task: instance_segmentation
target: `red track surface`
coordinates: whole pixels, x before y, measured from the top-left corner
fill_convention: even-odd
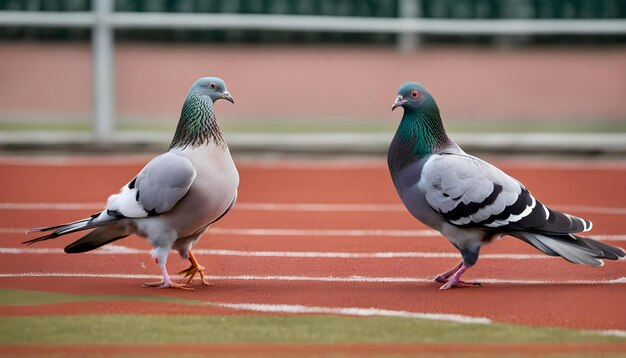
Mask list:
[[[153,294],[205,300],[213,302],[291,304],[312,306],[377,308],[415,312],[449,313],[490,318],[497,322],[592,329],[626,329],[626,284],[487,284],[483,287],[440,291],[437,283],[380,283],[256,280],[219,280],[194,292],[142,288],[139,279],[33,277],[0,278],[0,287],[92,294]],[[305,203],[400,204],[383,162],[354,165],[319,163],[304,165],[271,164],[267,165],[245,162],[238,165],[241,176],[239,203]],[[15,164],[5,161],[0,167],[0,202],[103,202],[141,168],[141,163],[93,165],[75,163],[68,166]],[[209,275],[229,275],[343,277],[357,276],[378,277],[428,277],[448,269],[458,262],[453,258],[367,258],[363,259],[212,256],[199,258]],[[600,166],[589,163],[563,166],[548,162],[537,165],[499,162],[500,167],[523,182],[545,204],[626,208],[626,166],[624,162]],[[254,251],[401,252],[456,252],[442,237],[293,236],[205,235],[195,248]],[[297,229],[360,229],[409,230],[428,229],[404,212],[327,212],[242,210],[236,208],[214,228]],[[76,255],[24,254],[0,254],[0,273],[47,272],[157,275],[159,271],[147,254]],[[608,261],[602,269],[576,265],[557,258],[523,260],[483,259],[467,275],[467,279],[482,278],[513,280],[548,280],[552,281],[617,279],[626,277],[625,263]],[[225,309],[186,307],[174,304],[140,304],[121,302],[117,304],[95,305],[65,304],[0,310],[0,315],[112,313],[199,314],[230,313]],[[91,214],[91,210],[1,210],[0,228],[34,227],[73,220]],[[594,220],[592,235],[626,233],[625,212],[606,214],[570,212]],[[540,253],[529,246],[510,237],[485,248],[482,253]],[[22,247],[23,234],[1,233],[0,247]],[[126,247],[149,249],[149,245],[136,236],[119,242]],[[63,248],[74,236],[41,243],[37,248]],[[171,272],[185,268],[188,263],[172,253],[168,265]]]
[[[272,356],[331,356],[336,355],[363,356],[373,356],[393,354],[425,356],[432,355],[477,356],[492,355],[536,356],[570,354],[584,355],[613,354],[624,352],[626,345],[622,344],[539,344],[535,345],[515,344],[456,344],[452,345],[436,344],[343,344],[321,345],[307,344],[303,345],[259,344],[240,345],[228,344],[215,345],[209,344],[176,344],[172,345],[145,345],[131,346],[127,345],[109,346],[97,345],[93,346],[83,345],[3,346],[3,354],[11,356],[16,355],[39,356],[53,353],[80,357],[88,356],[94,352],[104,356],[115,355],[146,355],[153,354],[162,355],[166,354],[177,355],[190,354],[211,355]]]

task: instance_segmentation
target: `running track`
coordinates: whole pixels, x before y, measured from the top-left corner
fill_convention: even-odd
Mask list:
[[[255,312],[278,314],[293,312],[348,314],[454,314],[469,319],[524,324],[626,332],[626,263],[608,261],[602,269],[575,265],[558,258],[550,258],[510,237],[484,248],[477,266],[468,272],[465,278],[483,281],[483,287],[438,291],[440,284],[428,282],[428,278],[457,264],[459,257],[453,246],[405,213],[391,184],[384,161],[239,161],[241,179],[238,206],[201,239],[195,249],[213,284],[190,292],[141,288],[141,283],[160,273],[148,254],[149,244],[134,236],[92,254],[66,255],[60,250],[79,234],[27,247],[19,244],[27,238],[22,229],[75,220],[97,211],[108,195],[132,178],[149,158],[0,158],[0,287],[92,294],[153,294],[191,298],[223,303],[222,308],[203,308],[208,312]],[[493,162],[521,181],[544,203],[593,220],[595,229],[589,234],[614,245],[626,246],[626,162],[556,161],[520,162],[500,160]],[[83,313],[124,310],[107,305],[49,305],[51,311],[36,314]],[[198,313],[174,311],[170,306],[155,305],[126,305],[126,310],[158,313]],[[171,273],[187,267],[188,263],[172,253],[167,264]],[[4,315],[33,314],[27,308],[0,313]]]

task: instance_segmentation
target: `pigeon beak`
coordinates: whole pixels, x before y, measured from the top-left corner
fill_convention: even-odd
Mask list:
[[[392,112],[395,108],[402,106],[406,101],[403,97],[402,95],[398,95],[398,96],[393,104],[392,108]]]
[[[221,98],[226,100],[234,104],[234,100],[228,91],[224,91],[222,94]]]

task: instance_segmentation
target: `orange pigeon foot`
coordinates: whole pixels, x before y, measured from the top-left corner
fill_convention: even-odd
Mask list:
[[[188,268],[179,272],[178,275],[184,275],[185,278],[189,277],[188,278],[187,284],[190,284],[194,278],[196,274],[199,274],[202,284],[207,286],[210,284],[206,280],[203,272],[205,268],[203,266],[199,265],[195,257],[191,251],[189,251],[189,261],[191,262],[191,266]]]

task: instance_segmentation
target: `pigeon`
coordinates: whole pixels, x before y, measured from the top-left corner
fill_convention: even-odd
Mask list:
[[[591,229],[593,225],[590,221],[550,209],[537,200],[523,184],[489,163],[466,153],[449,138],[444,128],[436,101],[423,85],[413,82],[407,82],[400,86],[392,110],[398,107],[404,107],[404,114],[388,149],[388,165],[391,177],[397,192],[408,211],[418,220],[441,233],[460,252],[462,260],[456,267],[435,277],[434,281],[442,283],[441,289],[468,286],[480,286],[480,283],[462,281],[460,276],[477,263],[481,246],[507,235],[520,239],[550,256],[559,256],[570,262],[595,266],[603,266],[603,259],[616,260],[625,256],[624,250],[578,235]]]
[[[235,103],[222,79],[214,77],[202,77],[193,84],[185,100],[173,139],[167,152],[154,158],[116,194],[109,196],[104,210],[87,218],[61,225],[32,229],[32,231],[52,233],[24,242],[28,245],[84,230],[93,230],[64,248],[65,253],[79,253],[86,252],[135,234],[148,240],[152,246],[152,256],[162,272],[162,281],[143,284],[148,287],[194,289],[189,285],[198,272],[203,285],[208,285],[203,270],[192,253],[192,247],[211,224],[222,218],[233,206],[236,201],[239,175],[216,119],[213,105],[219,98]],[[166,261],[170,250],[177,250],[181,257],[190,261],[192,266],[178,273],[189,278],[185,285],[172,282],[166,268]]]

